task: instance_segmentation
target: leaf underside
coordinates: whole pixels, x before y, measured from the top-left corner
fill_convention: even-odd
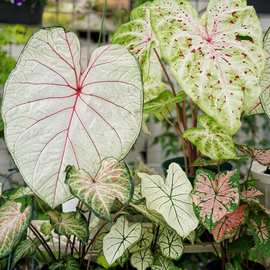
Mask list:
[[[99,48],[94,51],[86,68],[82,68],[80,62],[80,46],[78,38],[72,33],[66,32],[61,28],[53,28],[49,29],[43,29],[34,34],[27,44],[5,86],[4,98],[2,112],[5,125],[5,134],[8,147],[16,163],[26,182],[37,195],[53,208],[71,198],[68,186],[64,184],[65,174],[64,169],[69,165],[86,169],[92,174],[96,173],[102,160],[110,155],[121,160],[129,151],[139,134],[142,118],[142,85],[140,72],[136,60],[124,47],[117,45],[107,45]]]

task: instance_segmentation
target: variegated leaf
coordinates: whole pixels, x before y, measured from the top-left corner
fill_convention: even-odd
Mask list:
[[[256,217],[251,219],[250,222],[250,226],[252,234],[253,233],[255,240],[258,245],[262,244],[266,244],[270,239],[270,225],[269,218],[268,218],[264,215],[260,215],[262,216],[256,216]]]
[[[51,223],[57,233],[61,235],[70,236],[75,235],[80,241],[85,242],[88,240],[89,234],[87,222],[83,215],[79,213],[74,212],[66,213],[59,213],[55,211],[50,211],[48,214],[50,218]]]
[[[127,219],[123,215],[117,219],[116,223],[112,226],[110,231],[103,239],[103,252],[105,257],[107,261],[110,265],[112,264],[123,255],[126,250],[134,244],[140,239],[141,233],[142,228],[140,223],[136,223],[130,225]]]
[[[130,17],[131,21],[127,23],[120,26],[117,31],[114,35],[112,41],[114,43],[123,45],[127,47],[131,53],[133,53],[138,59],[141,66],[144,84],[144,97],[145,103],[157,97],[166,87],[164,83],[162,83],[162,70],[160,65],[158,59],[153,50],[155,47],[159,52],[158,42],[152,29],[151,22],[151,3],[147,2],[146,3],[133,10]]]
[[[2,197],[9,200],[13,200],[13,201],[21,198],[29,196],[33,196],[34,194],[29,187],[18,187],[20,188],[15,188],[7,191],[3,193]]]
[[[111,216],[110,212],[114,202],[117,198],[121,203],[126,204],[132,196],[133,192],[133,186],[129,171],[126,165],[112,158],[109,158],[102,161],[100,168],[96,174],[92,174],[82,169],[77,169],[74,167],[69,168],[67,174],[66,182],[69,186],[73,195],[79,198],[84,203],[93,210],[96,215],[109,220]]]
[[[237,232],[244,221],[245,217],[245,210],[247,207],[247,205],[242,205],[238,208],[232,213],[226,215],[219,221],[211,232],[213,235],[216,241],[219,242],[223,241],[223,240],[232,238]]]
[[[196,174],[195,183],[193,194],[193,201],[197,215],[200,219],[203,224],[209,231],[213,230],[217,223],[226,215],[233,212],[237,209],[239,202],[239,173],[237,170],[224,172],[216,175],[210,171],[206,170],[197,170]]]
[[[41,243],[40,242],[38,239],[34,239],[30,240],[31,239],[25,239],[18,244],[13,254],[12,258],[12,262],[11,269],[14,269],[16,265],[21,259],[32,256],[37,250]]]
[[[182,237],[187,237],[191,231],[195,230],[198,224],[198,221],[193,211],[191,195],[192,187],[186,175],[179,165],[172,163],[169,167],[167,176],[165,180],[159,175],[150,175],[142,173],[138,174],[142,182],[142,193],[146,200],[146,204],[148,208],[161,214],[169,226],[173,228]]]
[[[197,147],[198,150],[204,155],[216,161],[220,160],[224,160],[237,159],[236,149],[232,137],[228,133],[224,132],[224,128],[221,128],[213,119],[206,115],[204,115],[199,117],[198,121],[199,127],[197,128],[191,128],[184,132],[183,137],[188,140]]]
[[[262,149],[252,148],[248,146],[244,145],[240,145],[239,148],[240,151],[245,154],[249,156],[254,160],[255,160],[261,164],[261,165],[266,166],[270,166],[270,149]]]
[[[259,78],[264,67],[265,57],[262,44],[262,30],[259,20],[253,7],[247,7],[246,2],[242,0],[229,1],[210,0],[205,14],[199,19],[197,13],[189,1],[169,0],[156,0],[153,5],[152,20],[153,27],[159,40],[162,55],[169,64],[176,78],[183,89],[204,112],[216,120],[225,131],[231,134],[236,133],[240,126],[240,118],[243,111],[249,111],[260,95],[261,89],[259,82]]]
[[[262,93],[260,97],[261,106],[260,106],[258,102],[257,112],[262,106],[263,111],[270,117],[270,27],[264,37],[264,48],[266,52],[266,64],[263,72],[261,78],[261,83]]]
[[[160,233],[158,241],[158,244],[160,248],[162,255],[170,259],[178,260],[182,255],[183,253],[184,247],[182,241],[182,240],[176,232],[169,228],[165,227]]]
[[[2,113],[5,124],[5,132],[7,145],[25,181],[38,196],[53,208],[68,200],[72,197],[68,186],[64,183],[66,166],[70,165],[86,169],[93,175],[96,173],[103,159],[111,156],[120,159],[124,158],[130,150],[136,140],[141,128],[143,95],[140,70],[137,62],[127,49],[119,45],[106,45],[95,50],[85,68],[80,65],[80,45],[76,34],[66,32],[61,28],[40,29],[28,42],[6,84],[2,109]]]
[[[152,253],[150,249],[144,249],[132,254],[130,261],[132,266],[138,270],[145,270],[149,268],[153,263],[154,259]]]
[[[0,258],[1,258],[9,254],[12,250],[18,243],[22,235],[28,227],[31,217],[31,207],[27,206],[22,212],[21,210],[22,204],[12,201],[8,201],[0,207]]]
[[[129,249],[129,252],[134,253],[139,252],[137,251],[145,250],[150,247],[150,246],[152,242],[154,237],[153,232],[153,227],[151,223],[147,224],[142,224],[142,227],[140,239],[136,244]]]
[[[49,270],[80,270],[81,268],[79,262],[74,258],[70,257],[64,260],[53,263],[49,268]]]
[[[264,195],[262,192],[255,188],[250,188],[241,192],[241,199],[243,199],[243,200],[248,202],[251,201],[258,201],[258,197],[260,197]]]
[[[181,268],[177,268],[173,263],[172,261],[160,255],[158,255],[154,262],[154,263],[151,268],[153,270],[181,270]]]

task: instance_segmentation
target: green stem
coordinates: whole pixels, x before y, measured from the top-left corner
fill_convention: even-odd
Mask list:
[[[104,3],[103,9],[103,13],[100,32],[99,36],[98,45],[98,47],[101,43],[101,40],[103,36],[104,28],[104,24],[107,8],[107,0],[105,0]]]

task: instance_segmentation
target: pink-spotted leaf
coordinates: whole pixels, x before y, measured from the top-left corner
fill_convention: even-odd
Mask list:
[[[195,183],[193,194],[193,201],[195,208],[196,213],[205,227],[210,231],[215,227],[217,223],[226,215],[233,212],[237,209],[239,202],[239,173],[237,170],[231,171],[227,171],[216,175],[210,171],[206,170],[198,170],[196,174]]]
[[[244,222],[246,205],[241,205],[240,207],[236,209],[233,213],[228,214],[225,216],[219,221],[211,232],[217,242],[220,242],[226,239],[228,239],[234,236],[238,230],[241,224]]]
[[[188,0],[155,0],[152,10],[152,24],[160,43],[161,52],[163,57],[169,64],[176,78],[183,89],[204,112],[213,118],[230,134],[236,133],[240,126],[240,118],[242,113],[251,109],[261,93],[259,78],[264,68],[265,56],[263,49],[261,25],[253,7],[248,7],[246,1],[240,0],[233,1],[229,0],[210,0],[206,11],[200,19],[197,13]]]

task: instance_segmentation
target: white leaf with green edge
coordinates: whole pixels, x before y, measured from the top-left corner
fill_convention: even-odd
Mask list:
[[[79,213],[74,212],[66,213],[59,213],[55,211],[49,211],[48,214],[50,218],[51,223],[57,233],[61,235],[70,236],[75,235],[79,240],[83,242],[87,242],[89,235],[88,227],[87,222],[83,215]]]
[[[165,90],[166,86],[162,81],[162,70],[158,59],[154,51],[154,48],[159,51],[158,46],[158,42],[152,29],[151,22],[151,3],[147,2],[132,11],[129,22],[120,26],[117,31],[114,35],[112,41],[114,43],[123,45],[127,47],[131,53],[135,55],[139,62],[141,66],[143,79],[144,83],[144,97],[145,103],[156,97],[163,91]]]
[[[123,215],[117,219],[116,223],[112,226],[110,231],[103,239],[103,252],[105,257],[107,261],[110,265],[112,264],[123,255],[125,251],[140,239],[142,227],[140,223],[135,223],[130,225],[127,219]]]
[[[165,257],[176,260],[180,258],[182,256],[184,248],[182,241],[180,237],[176,232],[169,228],[165,227],[161,231],[159,235],[158,244],[163,255]]]
[[[154,262],[154,263],[151,267],[152,270],[181,270],[181,268],[178,268],[174,265],[172,261],[160,255],[158,255]]]
[[[131,258],[130,259],[131,265],[138,270],[144,270],[149,268],[153,263],[154,259],[152,253],[150,249],[144,249],[132,254]]]
[[[82,68],[80,64],[80,47],[78,38],[72,33],[67,33],[61,28],[40,29],[28,42],[20,57],[16,67],[6,83],[2,111],[3,118],[5,123],[5,132],[7,145],[25,181],[38,196],[53,208],[72,198],[68,186],[64,183],[65,177],[65,168],[70,165],[86,169],[94,176],[100,165],[101,160],[110,156],[121,159],[129,152],[139,133],[142,120],[142,101],[143,97],[141,76],[137,61],[125,48],[119,45],[107,45],[99,48],[94,51],[86,68]]]
[[[25,239],[18,244],[12,256],[12,260],[11,269],[15,269],[14,268],[19,261],[20,260],[24,258],[32,256],[37,250],[40,245],[40,241],[37,239]]]
[[[185,94],[182,90],[182,92],[178,92],[177,96],[174,96],[172,92],[168,91],[163,91],[159,96],[144,104],[144,113],[152,114],[156,116],[157,118],[161,120],[167,117],[168,114],[175,108],[175,104],[181,102],[185,96]]]
[[[266,52],[266,64],[263,72],[261,77],[261,81],[262,93],[260,97],[261,104],[264,112],[270,117],[270,28],[269,28],[264,38],[264,48]],[[258,102],[257,108],[257,112],[260,107],[260,105]]]
[[[26,207],[21,213],[21,207],[22,207],[21,203],[10,201],[5,202],[0,208],[0,258],[1,258],[9,254],[18,243],[22,235],[26,230],[29,224],[31,216],[32,211],[30,206]]]
[[[141,179],[142,187],[142,193],[146,200],[146,205],[150,210],[154,210],[163,216],[168,225],[172,228],[182,237],[187,237],[198,225],[198,220],[193,210],[191,195],[192,186],[183,170],[176,163],[172,163],[169,167],[167,176],[165,180],[159,175],[150,175],[142,173],[138,174]]]
[[[247,7],[245,0],[229,1],[210,0],[206,11],[200,20],[190,1],[170,0],[155,0],[152,9],[152,24],[160,43],[160,47],[163,58],[168,62],[177,80],[183,89],[204,112],[215,119],[228,133],[235,134],[240,127],[240,118],[243,111],[249,111],[255,103],[261,92],[261,88],[259,84],[259,78],[264,67],[264,52],[262,46],[262,30],[259,20],[253,7]]]
[[[225,160],[238,159],[237,154],[236,148],[233,141],[232,136],[224,132],[224,128],[220,127],[213,119],[205,115],[199,117],[198,121],[199,127],[197,128],[191,128],[184,132],[183,137],[188,140],[197,147],[198,150],[204,155],[216,161],[221,160]]]
[[[96,174],[92,174],[82,169],[77,170],[74,166],[68,169],[66,180],[66,182],[69,186],[72,194],[80,199],[84,203],[93,210],[96,215],[103,218],[111,219],[111,215],[110,212],[115,201],[117,198],[121,203],[125,204],[129,201],[133,193],[133,185],[129,171],[126,165],[112,158],[109,158],[102,161],[100,168]]]
[[[145,250],[151,246],[154,237],[153,232],[153,227],[151,223],[146,223],[142,224],[142,227],[140,239],[136,244],[129,249],[130,254],[131,253],[135,253],[141,250]]]

